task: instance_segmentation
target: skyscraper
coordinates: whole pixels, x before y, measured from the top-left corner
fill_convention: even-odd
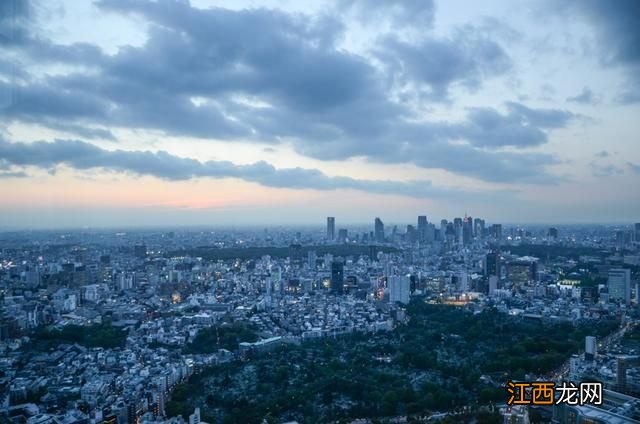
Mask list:
[[[330,240],[334,240],[335,238],[335,217],[327,217],[327,239]]]
[[[493,224],[491,228],[491,234],[495,239],[500,240],[502,239],[502,225],[500,224]]]
[[[384,225],[382,221],[379,217],[376,217],[375,220],[374,224],[375,240],[378,242],[384,242],[385,236],[384,229]]]
[[[592,336],[586,336],[585,339],[585,359],[588,360],[593,360],[597,354],[597,350],[596,337]]]
[[[463,236],[463,244],[466,245],[470,243],[472,241],[473,237],[473,218],[469,216],[465,216],[464,220],[463,221],[463,230],[462,228]]]
[[[426,216],[418,216],[417,228],[419,241],[424,242],[426,238],[426,234],[428,221]]]
[[[608,280],[609,300],[620,300],[629,305],[631,292],[630,269],[610,269],[608,275]]]
[[[481,221],[483,221],[479,218],[475,218],[473,221],[473,233],[475,238],[482,238]]]
[[[483,268],[485,276],[495,276],[499,279],[501,276],[501,258],[500,253],[496,252],[492,252],[487,254],[484,261]]]
[[[409,303],[410,287],[410,276],[391,276],[388,281],[389,293],[389,302],[399,302],[405,304]]]
[[[335,259],[331,264],[331,291],[336,294],[342,294],[344,286],[344,262],[340,259]]]

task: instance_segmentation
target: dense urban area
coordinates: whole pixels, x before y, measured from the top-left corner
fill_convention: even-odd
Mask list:
[[[0,233],[0,421],[18,424],[258,423],[313,422],[462,422],[491,423],[568,422],[611,423],[640,422],[640,331],[639,327],[640,225],[488,225],[483,219],[468,217],[432,222],[420,215],[414,225],[386,225],[377,217],[372,226],[340,225],[339,218],[327,217],[326,224],[307,227],[19,231]],[[506,381],[602,381],[605,396],[602,405],[507,406]]]

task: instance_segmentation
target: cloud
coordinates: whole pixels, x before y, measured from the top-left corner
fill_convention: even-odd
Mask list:
[[[606,177],[616,175],[620,175],[624,173],[624,170],[611,164],[602,165],[592,161],[589,165],[591,167],[593,176],[598,177]]]
[[[510,57],[498,43],[480,33],[473,27],[460,28],[451,38],[424,38],[414,42],[403,41],[394,36],[388,36],[381,41],[375,50],[378,57],[388,64],[396,78],[403,84],[408,84],[410,89],[420,89],[428,99],[440,101],[447,100],[451,86],[462,86],[472,90],[478,89],[484,79],[493,77],[506,73],[512,66]]]
[[[451,125],[451,133],[456,136],[467,140],[473,145],[481,147],[504,147],[508,146],[521,148],[541,145],[547,142],[547,135],[544,130],[562,128],[577,116],[570,112],[556,109],[532,109],[520,103],[512,102],[506,102],[507,114],[502,114],[491,108],[473,108],[469,111],[467,124]]]
[[[313,17],[267,9],[229,10],[221,8],[197,9],[182,1],[101,0],[96,4],[104,11],[142,16],[150,25],[146,43],[138,47],[128,46],[109,56],[90,44],[59,45],[32,37],[15,46],[24,61],[38,67],[42,61],[63,64],[71,69],[67,73],[24,77],[16,84],[1,82],[0,88],[16,92],[15,100],[1,111],[10,120],[40,124],[84,138],[114,139],[111,128],[158,131],[164,134],[267,144],[289,143],[300,154],[323,160],[343,160],[358,156],[374,162],[414,164],[424,168],[436,168],[492,182],[546,183],[561,180],[548,172],[547,167],[559,162],[552,155],[523,151],[547,143],[549,131],[566,126],[576,115],[564,110],[531,108],[521,103],[507,102],[503,111],[492,108],[470,108],[462,121],[435,121],[395,98],[396,90],[421,91],[433,101],[449,101],[453,86],[476,90],[485,79],[506,73],[512,64],[508,54],[483,28],[464,26],[448,37],[422,36],[411,42],[388,36],[382,39],[374,53],[376,60],[346,51],[337,44],[344,30],[339,18],[326,15]],[[410,2],[392,6],[379,1],[377,8],[401,8],[414,15],[414,8],[429,8],[430,3]],[[514,147],[521,151],[501,151]]]
[[[591,89],[585,86],[580,93],[574,96],[571,96],[566,99],[568,102],[572,102],[584,104],[593,104],[598,102],[594,95]]]
[[[227,161],[209,161],[203,162],[190,158],[177,157],[166,152],[107,150],[85,142],[74,140],[56,140],[52,142],[41,141],[30,143],[0,141],[0,162],[4,167],[33,166],[48,170],[60,165],[65,165],[77,170],[104,169],[138,175],[148,175],[167,180],[178,181],[204,177],[219,178],[236,178],[269,187],[297,189],[332,190],[347,189],[379,194],[398,195],[421,198],[445,198],[450,196],[467,197],[478,196],[478,193],[471,193],[455,188],[435,188],[430,181],[414,181],[364,180],[341,176],[329,176],[316,169],[294,168],[277,168],[263,161],[247,165],[237,165]],[[0,170],[5,176],[24,176],[23,172],[8,172]]]
[[[633,0],[624,0],[616,1],[614,8],[607,2],[596,0],[572,0],[565,2],[554,2],[553,10],[560,9],[573,19],[576,14],[584,18],[593,26],[599,48],[599,57],[601,64],[607,67],[620,67],[626,71],[630,84],[616,97],[619,103],[628,104],[640,102],[640,31],[640,2]]]
[[[389,20],[391,23],[405,27],[409,25],[424,30],[431,27],[433,24],[435,13],[435,5],[433,0],[405,0],[401,2],[394,2],[383,0],[342,0],[338,2],[338,9],[343,12],[353,12],[358,17],[360,21],[367,25],[375,25],[380,21]]]
[[[30,176],[24,172],[20,171],[0,171],[0,179],[11,178],[26,178]]]
[[[625,105],[629,105],[633,104],[640,103],[640,86],[636,87],[631,87],[624,91],[619,94],[615,99],[617,103]]]
[[[610,156],[610,155],[606,150],[605,152],[604,150],[599,152],[594,155],[597,158],[605,158]]]

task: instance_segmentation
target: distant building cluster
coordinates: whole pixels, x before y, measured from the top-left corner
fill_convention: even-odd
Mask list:
[[[640,223],[630,228],[597,226],[503,226],[467,216],[432,223],[422,214],[414,225],[390,225],[378,217],[369,225],[336,226],[336,217],[327,217],[326,227],[253,230],[234,230],[13,232],[0,236],[0,417],[16,423],[39,424],[182,422],[182,418],[168,416],[166,406],[176,386],[205,367],[263,353],[286,343],[300,344],[310,339],[391,330],[408,319],[406,307],[413,299],[479,312],[488,308],[534,320],[581,322],[623,318],[620,336],[635,326],[639,302],[638,280]],[[599,340],[591,334],[585,338],[584,354],[570,359],[567,372],[574,376],[597,375],[614,397],[640,394],[639,353],[616,347],[617,339]],[[208,330],[223,331],[239,323],[250,328],[256,338],[229,346],[217,336],[201,351],[190,349]],[[198,409],[187,419],[191,424],[201,422]],[[511,417],[524,415],[513,409]],[[561,410],[557,417],[572,413]]]

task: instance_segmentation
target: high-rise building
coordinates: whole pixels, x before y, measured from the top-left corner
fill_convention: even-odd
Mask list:
[[[467,245],[472,241],[473,237],[473,221],[472,217],[466,215],[463,221],[462,235],[463,245]]]
[[[384,225],[382,221],[379,217],[375,218],[374,226],[375,240],[378,242],[384,242],[385,236],[384,229]]]
[[[337,239],[338,243],[344,243],[347,241],[348,235],[348,230],[346,229],[339,229]]]
[[[597,350],[596,337],[592,336],[586,336],[585,339],[585,359],[588,360],[592,360],[596,357],[597,353]]]
[[[489,287],[488,294],[490,297],[493,296],[498,288],[498,277],[494,275],[490,275],[492,276],[489,276]]]
[[[424,235],[424,239],[423,241],[427,243],[432,243],[435,239],[436,229],[434,224],[430,223],[428,223],[426,227]]]
[[[426,234],[428,221],[427,220],[427,216],[418,216],[417,229],[418,233],[419,241],[424,242],[426,238]]]
[[[410,276],[392,276],[388,278],[389,296],[389,301],[393,303],[394,302],[399,302],[405,304],[409,304],[410,288]]]
[[[552,227],[548,229],[548,237],[555,240],[556,239],[558,238],[558,229],[556,228]]]
[[[510,261],[507,265],[507,277],[512,284],[516,286],[524,286],[530,283],[538,280],[537,271],[537,258],[526,257]]]
[[[491,236],[496,239],[499,240],[503,239],[502,238],[502,225],[500,224],[493,224],[491,228]]]
[[[483,220],[479,218],[475,218],[473,222],[473,231],[474,237],[479,239],[483,237],[484,227],[484,222]]]
[[[619,300],[624,302],[625,304],[629,304],[631,292],[630,269],[614,269],[609,269],[608,276],[608,291],[610,300]]]
[[[334,240],[335,238],[335,217],[327,217],[327,239],[330,240]]]
[[[456,217],[453,222],[455,241],[456,244],[462,244],[463,240],[463,222],[462,218],[458,217]]]
[[[342,294],[344,286],[344,263],[341,259],[337,259],[331,263],[331,291],[336,294]]]
[[[501,279],[501,257],[499,252],[492,252],[487,254],[484,261],[483,265],[484,275],[487,276],[495,276]]]
[[[407,225],[406,230],[406,241],[413,243],[417,241],[418,239],[422,239],[418,232],[413,225]]]

